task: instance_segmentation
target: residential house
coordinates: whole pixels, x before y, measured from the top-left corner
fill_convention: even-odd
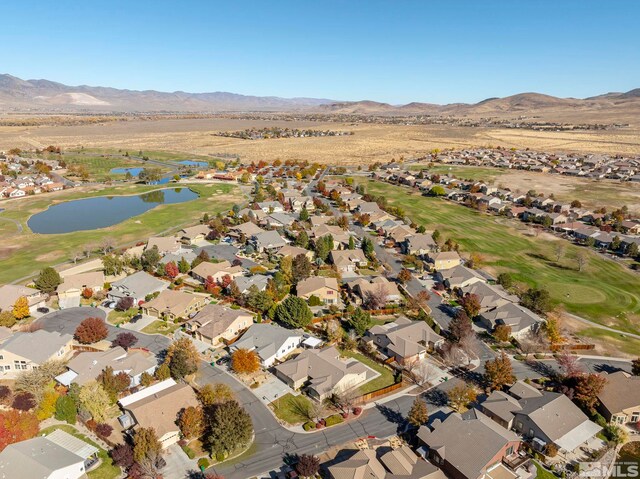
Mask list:
[[[71,355],[72,335],[46,331],[41,329],[31,333],[23,332],[17,332],[0,345],[0,372],[9,377],[15,377],[20,371],[35,369],[45,362],[51,360],[64,360]]]
[[[328,225],[324,224],[314,227],[312,227],[310,237],[315,241],[330,234],[333,239],[333,249],[346,249],[349,244],[349,240],[351,236],[349,232],[336,225]]]
[[[105,277],[102,271],[75,274],[63,277],[63,282],[57,287],[56,291],[60,302],[74,298],[80,298],[84,289],[88,288],[95,293],[103,290],[105,282]]]
[[[403,224],[393,228],[386,233],[387,238],[391,239],[397,245],[402,246],[405,242],[409,238],[416,234],[415,230],[414,230],[409,226]]]
[[[30,314],[34,314],[38,308],[45,306],[46,300],[46,296],[42,294],[39,290],[19,285],[8,284],[0,287],[0,311],[12,311],[13,308],[17,300],[21,297],[25,297],[28,301]]]
[[[242,331],[250,327],[253,323],[253,316],[250,312],[240,309],[234,309],[218,304],[207,304],[190,320],[185,324],[186,330],[193,333],[197,339],[213,346],[217,346],[224,341],[229,341],[235,338]]]
[[[251,241],[257,252],[275,252],[289,243],[283,238],[280,235],[277,231],[264,231],[264,232],[253,235]]]
[[[345,284],[350,291],[356,303],[360,304],[367,303],[367,300],[370,295],[381,296],[387,295],[385,303],[397,303],[401,301],[402,296],[398,288],[397,284],[388,280],[383,275],[370,280],[362,278],[358,278]]]
[[[185,228],[180,231],[180,236],[181,240],[187,244],[191,245],[195,245],[201,243],[205,241],[207,236],[211,230],[208,225],[203,224]]]
[[[259,209],[265,213],[280,213],[284,212],[284,207],[280,202],[276,201],[267,201],[263,202],[257,203]]]
[[[636,424],[640,423],[640,376],[633,376],[623,371],[618,371],[604,375],[607,381],[603,390],[598,396],[599,404],[598,408],[601,413],[609,423],[622,425],[627,424]]]
[[[478,282],[484,282],[485,278],[475,270],[466,267],[462,265],[458,265],[452,268],[437,271],[434,277],[437,281],[443,284],[447,288],[452,290],[458,288],[464,288]]]
[[[261,323],[257,324],[252,324],[239,340],[231,345],[231,350],[244,349],[255,350],[259,357],[264,367],[270,367],[277,361],[281,361],[295,350],[301,343],[303,339],[302,333],[294,330],[289,330],[276,325],[270,324]]]
[[[508,302],[491,310],[482,312],[480,316],[481,322],[490,330],[494,330],[496,326],[505,325],[511,327],[511,335],[517,339],[521,338],[531,331],[536,331],[544,321],[542,318],[531,311],[515,303]]]
[[[86,471],[98,461],[98,448],[60,429],[56,430],[46,436],[39,436],[26,440],[8,445],[0,454],[0,476],[4,479],[24,478],[35,479],[79,479],[87,477]]]
[[[348,249],[344,250],[335,250],[330,253],[330,262],[335,265],[339,272],[344,273],[354,272],[358,269],[367,267],[368,261],[364,253],[361,249],[357,249],[351,250]]]
[[[120,280],[116,281],[111,284],[111,289],[108,294],[109,299],[114,300],[118,300],[125,297],[129,297],[133,298],[135,303],[138,304],[151,294],[158,293],[164,290],[168,287],[168,283],[154,277],[142,270]]]
[[[328,469],[330,479],[446,479],[444,473],[434,465],[421,459],[408,447],[408,446],[404,445],[397,449],[383,448],[375,449],[364,449],[356,451],[349,458],[331,465]]]
[[[281,248],[277,251],[277,255],[283,257],[289,256],[293,258],[299,255],[303,255],[307,257],[310,261],[313,260],[314,252],[307,249],[296,246],[290,245],[286,245]]]
[[[428,253],[427,258],[429,262],[433,264],[433,268],[437,271],[448,269],[452,268],[461,264],[462,260],[459,255],[456,251],[449,251],[445,252],[432,252]]]
[[[229,261],[226,260],[216,263],[205,261],[193,268],[190,273],[192,277],[201,283],[205,283],[210,276],[214,282],[220,282],[226,275],[233,279],[244,274],[244,269],[240,266],[232,266]]]
[[[428,350],[432,350],[442,345],[444,341],[443,337],[436,333],[423,321],[413,321],[405,317],[401,317],[396,320],[382,325],[374,325],[367,333],[367,337],[381,352],[387,356],[392,357],[400,364],[405,365],[417,360],[421,360],[426,357]]]
[[[474,294],[478,296],[480,301],[480,312],[483,313],[487,311],[504,305],[510,302],[518,302],[519,298],[506,292],[503,288],[497,285],[492,285],[482,282],[476,282],[460,289],[463,294]]]
[[[319,350],[311,350],[307,349],[294,358],[288,360],[276,366],[275,371],[276,376],[290,387],[296,390],[304,388],[307,393],[316,400],[321,401],[329,397],[335,392],[346,391],[356,387],[367,380],[367,368],[357,360],[352,359],[347,361],[341,360],[339,352],[333,345]]]
[[[208,301],[208,296],[197,294],[193,294],[177,290],[167,290],[163,291],[156,297],[142,305],[143,311],[146,315],[172,321],[182,318],[187,319],[199,311]]]
[[[340,292],[337,280],[336,278],[313,276],[297,282],[296,291],[297,296],[308,301],[313,296],[317,297],[324,305],[337,305],[340,301]]]
[[[124,429],[150,428],[154,429],[163,448],[166,448],[178,442],[180,438],[180,431],[177,422],[179,414],[188,407],[198,407],[200,404],[192,387],[185,383],[178,384],[172,379],[168,379],[161,382],[145,388],[118,401],[123,413],[118,419]]]
[[[234,281],[237,287],[241,294],[245,294],[253,287],[257,288],[258,291],[264,291],[267,287],[270,276],[260,274],[256,274],[251,276],[240,276],[235,278]]]
[[[294,217],[286,213],[272,213],[263,221],[271,228],[281,228],[291,226],[295,221]]]
[[[549,444],[554,444],[560,449],[567,452],[571,452],[596,435],[603,428],[592,422],[565,394],[539,390],[533,386],[522,381],[518,381],[508,390],[508,395],[492,393],[481,406],[484,412],[492,417],[499,417],[498,423],[516,431],[530,440],[534,447],[542,451]],[[513,402],[512,397],[516,400],[517,404]]]
[[[176,254],[180,252],[181,248],[181,243],[178,237],[171,236],[169,237],[150,237],[147,243],[146,249],[157,248],[159,253],[162,256],[171,253]]]
[[[419,256],[425,256],[435,250],[437,246],[431,234],[423,234],[417,233],[405,239],[403,246],[403,253]]]
[[[503,428],[481,412],[475,409],[471,409],[463,414],[455,413],[450,414],[444,421],[437,419],[432,423],[431,428],[427,426],[421,426],[417,434],[418,441],[427,446],[429,459],[449,477],[453,479],[516,479],[518,476],[508,469],[502,461],[514,456],[520,447],[521,441],[515,433]]]
[[[126,350],[118,346],[105,351],[93,352],[81,352],[67,363],[67,371],[55,378],[58,383],[67,386],[73,383],[82,386],[89,382],[96,380],[105,368],[109,367],[113,369],[114,374],[125,373],[130,377],[130,387],[134,387],[139,385],[143,373],[153,374],[157,367],[157,361],[154,355],[145,350],[137,349]]]
[[[249,238],[265,231],[253,222],[248,221],[239,225],[229,227],[229,235],[237,237],[244,236],[245,238]]]

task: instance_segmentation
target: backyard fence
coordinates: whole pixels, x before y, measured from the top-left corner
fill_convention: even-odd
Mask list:
[[[401,388],[405,385],[404,380],[394,384],[374,391],[368,393],[360,396],[355,399],[356,404],[362,404],[371,401],[371,400],[397,390]]]

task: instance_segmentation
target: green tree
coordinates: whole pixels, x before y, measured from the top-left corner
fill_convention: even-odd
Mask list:
[[[201,403],[206,407],[225,403],[234,399],[234,395],[232,389],[227,385],[223,383],[216,383],[212,384],[208,383],[203,386],[198,392],[198,396]]]
[[[429,417],[427,405],[423,399],[418,396],[415,398],[411,408],[407,417],[407,421],[414,427],[419,427],[426,423]]]
[[[429,194],[433,196],[443,196],[447,193],[446,192],[443,186],[439,185],[435,185],[429,190]]]
[[[369,237],[365,236],[362,240],[361,245],[362,250],[367,258],[371,261],[373,259],[374,247],[373,243]]]
[[[67,395],[59,396],[56,401],[55,418],[60,421],[64,421],[68,423],[73,425],[76,423],[77,413],[77,408],[76,403],[71,396]]]
[[[275,319],[293,328],[302,328],[308,326],[311,322],[313,315],[307,304],[303,299],[296,296],[289,296],[276,307],[275,314]]]
[[[246,300],[248,306],[263,313],[270,309],[273,304],[273,300],[269,294],[265,291],[260,291],[256,285],[252,285],[249,289],[246,295]]]
[[[309,218],[309,213],[305,206],[304,206],[300,212],[299,217],[300,221],[307,221]]]
[[[293,260],[292,269],[293,281],[296,283],[309,277],[311,273],[312,266],[308,258],[303,254],[298,254]]]
[[[133,454],[135,460],[140,463],[146,460],[151,460],[153,463],[157,457],[161,455],[162,450],[162,446],[157,436],[156,430],[151,427],[149,428],[140,428],[136,430],[133,440],[134,443]]]
[[[513,285],[513,278],[510,273],[500,273],[498,276],[497,281],[502,287],[506,289],[510,289]]]
[[[174,379],[181,379],[188,375],[195,373],[197,371],[199,362],[199,354],[191,340],[187,337],[183,337],[173,342],[169,347],[165,360],[165,364],[168,364],[171,375]]]
[[[521,305],[539,314],[544,314],[550,311],[552,307],[550,293],[545,289],[537,289],[531,288],[522,294],[520,301]]]
[[[227,454],[247,445],[251,439],[253,432],[253,427],[251,419],[248,413],[234,400],[213,407],[208,417],[209,422],[208,426],[209,434],[207,438],[207,443],[209,448],[213,454]]]
[[[184,274],[188,273],[190,269],[190,265],[188,261],[183,257],[182,256],[180,260],[178,263],[178,268],[180,273]]]
[[[157,247],[155,245],[151,248],[147,248],[142,254],[141,257],[141,262],[143,267],[145,271],[150,272],[155,270],[161,258]]]
[[[371,316],[368,312],[365,312],[361,307],[357,307],[353,312],[349,318],[348,323],[356,332],[361,338],[372,325]]]
[[[348,249],[351,250],[355,250],[355,241],[353,236],[350,236],[349,238]]]
[[[295,245],[300,247],[303,248],[307,249],[309,245],[309,237],[306,231],[302,230],[298,235],[295,241]]]
[[[39,290],[45,293],[51,293],[55,291],[58,286],[62,283],[62,279],[57,271],[51,267],[46,267],[41,270],[37,278],[34,283]]]

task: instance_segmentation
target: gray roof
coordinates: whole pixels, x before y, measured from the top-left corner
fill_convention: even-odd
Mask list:
[[[492,327],[499,325],[506,325],[511,327],[512,332],[518,332],[529,328],[544,321],[538,315],[523,307],[514,303],[506,303],[482,314],[485,319],[490,322]]]
[[[280,247],[286,245],[287,243],[278,233],[277,231],[266,231],[261,233],[254,235],[254,240],[258,246],[270,248],[273,247]]]
[[[253,324],[243,335],[240,339],[232,345],[232,350],[242,349],[246,349],[250,350],[255,349],[260,358],[264,360],[274,355],[289,337],[303,337],[300,332],[283,328],[277,325],[260,323],[261,324]]]
[[[64,334],[42,330],[38,330],[32,333],[22,332],[17,332],[2,345],[2,350],[12,353],[30,360],[36,364],[40,364],[48,360],[67,344],[73,340],[72,336],[68,334]]]
[[[259,274],[249,276],[243,276],[235,278],[234,280],[241,293],[244,293],[250,289],[254,284],[260,292],[266,289],[270,277],[265,275]]]
[[[164,288],[169,284],[152,276],[143,271],[139,271],[127,277],[112,283],[112,289],[110,293],[113,296],[122,296],[117,293],[124,293],[124,295],[136,298],[140,298]]]
[[[195,252],[191,250],[189,250],[178,254],[170,253],[161,258],[160,263],[166,264],[172,261],[178,264],[183,257],[187,262],[191,263],[197,256]]]
[[[84,458],[60,445],[53,442],[47,437],[40,436],[35,438],[8,445],[0,454],[0,478],[5,479],[25,478],[34,479],[48,479],[51,474],[58,470],[84,462]]]
[[[607,378],[607,382],[603,390],[598,397],[603,406],[612,414],[618,413],[626,409],[634,407],[640,408],[640,376],[632,376],[622,370],[605,376]]]

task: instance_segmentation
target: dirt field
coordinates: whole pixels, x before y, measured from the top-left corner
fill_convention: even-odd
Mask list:
[[[132,121],[93,125],[22,127],[0,127],[0,149],[41,147],[53,144],[68,148],[81,146],[180,151],[196,154],[214,155],[223,153],[239,155],[243,161],[286,159],[298,159],[337,164],[366,164],[377,161],[388,161],[393,158],[421,156],[433,148],[459,148],[473,146],[499,146],[537,149],[546,151],[639,154],[640,150],[640,127],[606,131],[540,132],[528,130],[471,128],[434,125],[420,126],[332,123],[325,124],[306,121],[284,121],[213,119],[182,119],[178,120]],[[266,126],[343,130],[355,131],[354,136],[289,139],[257,140],[253,141],[213,136],[215,131],[227,131]]]

